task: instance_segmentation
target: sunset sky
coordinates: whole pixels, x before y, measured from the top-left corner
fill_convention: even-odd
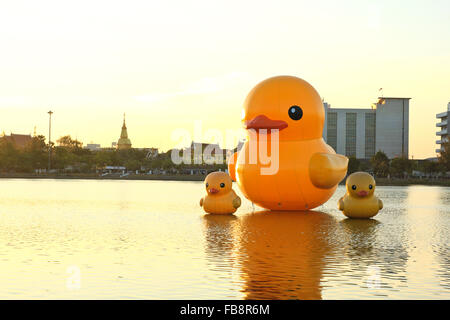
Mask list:
[[[418,1],[349,1],[231,1],[4,1],[0,5],[0,132],[31,133],[36,125],[38,134],[48,135],[48,110],[53,110],[53,139],[68,134],[86,143],[94,142],[106,147],[119,138],[123,115],[126,111],[129,135],[134,147],[157,147],[165,151],[178,143],[170,138],[175,129],[193,130],[195,121],[201,121],[203,129],[240,129],[241,104],[253,86],[265,78],[283,74],[294,75],[309,81],[332,107],[369,107],[383,87],[385,96],[410,97],[410,157],[422,158],[435,156],[436,113],[445,111],[450,98],[450,0]]]

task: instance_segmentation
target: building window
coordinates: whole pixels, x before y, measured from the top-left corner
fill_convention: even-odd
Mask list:
[[[376,126],[376,122],[375,113],[366,113],[365,116],[365,158],[368,159],[372,158],[375,154],[375,148]]]
[[[331,146],[334,150],[337,150],[337,113],[335,112],[328,112],[327,117],[327,144]]]
[[[347,156],[356,156],[356,124],[357,114],[355,113],[346,113],[346,145],[345,152]]]

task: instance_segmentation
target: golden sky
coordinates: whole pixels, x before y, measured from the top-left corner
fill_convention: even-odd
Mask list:
[[[450,4],[449,0],[417,1],[300,1],[69,1],[4,1],[0,5],[0,131],[31,134],[35,125],[39,134],[48,134],[48,109],[53,110],[53,138],[68,134],[86,143],[94,142],[106,147],[119,138],[123,112],[127,113],[129,135],[135,147],[157,147],[165,151],[178,143],[171,139],[174,129],[193,130],[195,121],[201,121],[204,130],[214,128],[222,131],[240,128],[241,105],[250,89],[258,82],[268,77],[283,74],[295,75],[309,81],[332,107],[369,107],[378,95],[378,88],[384,88],[384,96],[410,97],[410,157],[419,158],[435,156],[436,113],[445,111],[450,98]]]

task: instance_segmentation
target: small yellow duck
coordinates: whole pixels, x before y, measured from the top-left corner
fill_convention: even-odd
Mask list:
[[[346,186],[347,192],[345,196],[339,199],[338,206],[339,210],[343,211],[344,215],[350,218],[370,218],[376,215],[383,207],[383,202],[374,195],[375,186],[376,186],[374,178],[369,174],[365,172],[356,172],[350,175],[349,175],[346,181]]]
[[[212,172],[205,178],[205,184],[207,195],[200,200],[200,204],[207,213],[214,214],[233,214],[241,205],[241,200],[232,189],[232,179],[226,172]]]

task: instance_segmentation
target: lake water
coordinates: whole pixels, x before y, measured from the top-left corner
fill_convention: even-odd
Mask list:
[[[376,194],[383,199],[385,208],[372,220],[348,220],[337,209],[336,201],[345,193],[341,186],[330,201],[313,212],[277,213],[260,212],[243,198],[243,205],[234,216],[210,216],[204,214],[198,203],[204,192],[202,182],[83,180],[38,180],[2,179],[0,199],[0,298],[7,299],[382,299],[450,299],[450,188],[425,186],[395,187],[377,187]]]

